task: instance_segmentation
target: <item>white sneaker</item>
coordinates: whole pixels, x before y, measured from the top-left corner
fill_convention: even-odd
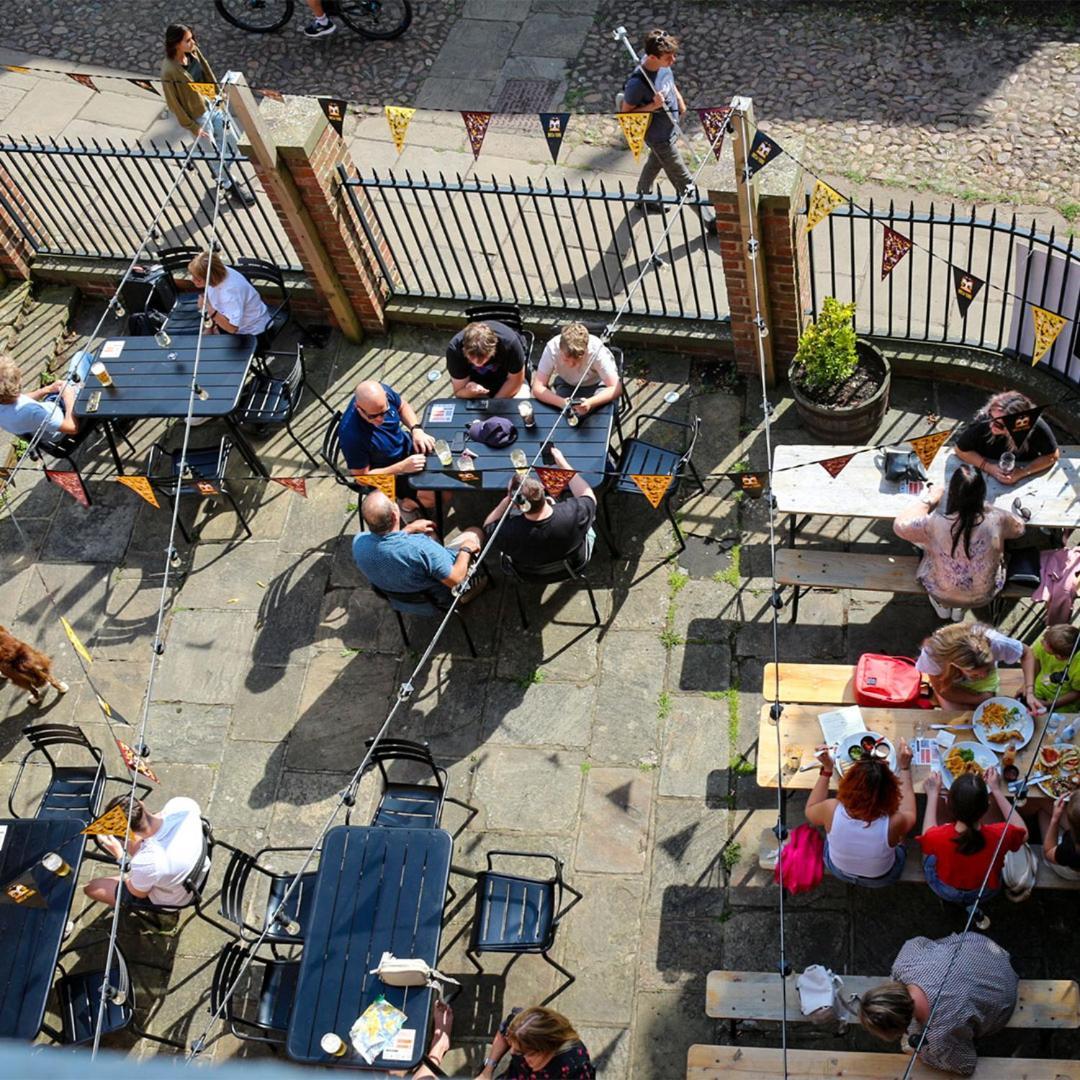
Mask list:
[[[337,27],[335,23],[326,16],[321,20],[317,18],[312,18],[304,28],[303,33],[308,39],[313,39],[331,35],[336,32]]]

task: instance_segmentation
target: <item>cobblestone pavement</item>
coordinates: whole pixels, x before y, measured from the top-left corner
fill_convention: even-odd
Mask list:
[[[1080,51],[1074,5],[1033,4],[1028,15],[966,20],[957,4],[837,3],[778,0],[719,4],[681,0],[418,0],[413,25],[401,40],[367,44],[344,32],[313,44],[299,39],[301,14],[279,35],[248,35],[225,24],[208,0],[192,0],[181,11],[169,0],[124,5],[124,24],[100,19],[101,3],[75,0],[44,13],[41,4],[7,4],[0,44],[26,52],[145,73],[156,71],[162,26],[180,16],[196,24],[205,48],[218,68],[241,67],[251,82],[297,93],[337,93],[359,102],[453,109],[558,108],[606,113],[627,72],[627,56],[609,32],[622,23],[635,40],[650,26],[661,24],[684,38],[677,70],[686,101],[693,106],[723,104],[736,92],[753,96],[759,123],[782,141],[797,133],[807,135],[807,164],[830,177],[938,192],[974,202],[1017,202],[1055,206],[1072,220],[1080,210]],[[584,142],[605,147],[622,146],[609,114],[572,123],[564,155]]]

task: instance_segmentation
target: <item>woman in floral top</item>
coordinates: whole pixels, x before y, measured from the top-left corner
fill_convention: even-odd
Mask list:
[[[942,488],[937,488],[894,520],[894,530],[897,535],[919,546],[924,552],[916,575],[941,617],[950,617],[948,609],[957,607],[974,608],[986,606],[1005,585],[1004,541],[1023,535],[1025,525],[1019,517],[986,504],[986,485],[982,473],[969,464],[956,468],[948,485],[947,513],[933,513],[942,497]]]
[[[521,1080],[594,1080],[596,1072],[588,1053],[579,1036],[565,1016],[553,1010],[541,1006],[527,1008],[513,1015],[512,1019],[500,1029],[493,1040],[478,1080],[487,1080],[495,1075],[495,1068],[508,1051],[511,1055],[509,1065],[501,1077]]]

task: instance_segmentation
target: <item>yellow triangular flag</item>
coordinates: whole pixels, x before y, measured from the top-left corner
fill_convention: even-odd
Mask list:
[[[410,121],[416,110],[415,108],[395,106],[385,106],[385,113],[396,150],[400,154],[404,149],[406,132]]]
[[[941,447],[952,434],[952,429],[945,431],[941,431],[907,440],[912,447],[924,468],[929,468]]]
[[[128,830],[128,804],[121,804],[116,806],[90,823],[81,833],[85,835],[110,835],[120,837],[125,837]]]
[[[631,474],[631,478],[646,497],[654,509],[658,508],[672,481],[673,477],[669,474],[665,475],[649,474]]]
[[[188,86],[201,96],[210,100],[216,99],[217,93],[217,89],[215,83],[191,82]]]
[[[93,662],[91,656],[81,641],[76,634],[72,626],[65,618],[61,616],[60,621],[67,636],[71,644],[82,659],[88,664]]]
[[[828,216],[834,209],[845,201],[845,197],[825,183],[820,179],[816,181],[812,194],[808,211],[806,228],[808,232]]]
[[[31,69],[27,67],[18,65],[4,65],[4,69],[10,72],[21,74],[30,74]]]
[[[396,475],[387,473],[373,474],[354,471],[352,474],[357,481],[380,491],[392,501],[396,499]]]
[[[639,157],[644,146],[645,134],[652,117],[652,113],[619,113],[617,117],[629,147],[636,161]]]
[[[1034,341],[1032,367],[1036,364],[1051,347],[1068,320],[1064,317],[1056,313],[1032,304],[1031,306],[1034,323]]]
[[[153,491],[149,478],[144,476],[116,476],[116,481],[134,491],[155,508],[161,507]]]

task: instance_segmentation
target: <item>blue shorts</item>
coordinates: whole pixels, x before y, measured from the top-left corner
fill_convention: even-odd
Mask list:
[[[936,855],[926,855],[923,861],[924,872],[927,883],[933,892],[941,899],[947,902],[969,907],[979,902],[979,890],[961,890],[941,881],[936,871],[937,859]],[[986,889],[982,894],[982,902],[993,898],[1001,891],[999,887],[995,889]]]
[[[830,859],[828,838],[826,836],[823,859],[826,869],[836,878],[849,884],[869,888],[882,888],[893,884],[899,880],[906,862],[906,849],[903,844],[898,844],[895,848],[895,860],[892,869],[883,875],[876,877],[864,877],[857,875],[852,875],[837,869]]]

